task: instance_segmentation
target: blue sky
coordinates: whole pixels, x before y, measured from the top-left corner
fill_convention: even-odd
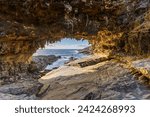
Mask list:
[[[88,46],[89,46],[89,45],[88,41],[84,40],[80,40],[78,41],[74,39],[65,38],[63,39],[62,40],[55,43],[51,44],[45,46],[46,49],[82,49]]]

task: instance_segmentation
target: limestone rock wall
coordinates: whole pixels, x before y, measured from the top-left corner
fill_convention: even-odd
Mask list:
[[[13,82],[19,79],[23,79],[38,78],[38,75],[34,74],[32,74],[34,73],[29,71],[29,62],[31,59],[32,54],[40,47],[43,47],[45,45],[45,41],[39,41],[41,42],[35,41],[10,41],[6,40],[6,41],[1,39],[0,44],[0,81],[7,82],[5,83]]]
[[[33,74],[37,65],[33,65],[31,70],[31,64],[27,62],[31,60],[32,54],[39,48],[44,46],[47,43],[52,43],[59,40],[64,37],[72,37],[78,39],[85,39],[89,41],[92,46],[93,52],[98,53],[116,54],[121,53],[133,55],[149,55],[150,53],[150,0],[0,0],[0,76],[1,98],[7,99],[3,93],[8,93],[8,99],[19,99],[26,98],[23,96],[13,98],[14,94],[22,94],[26,93],[31,92],[31,93],[35,92],[36,93],[41,85],[36,81],[39,77],[37,72]],[[15,82],[15,81],[19,83],[14,83],[5,87],[4,83],[5,84]],[[25,83],[22,88],[22,83],[26,82]],[[31,85],[33,81],[36,84]],[[28,97],[29,100],[33,98]]]
[[[149,17],[150,1],[148,0],[12,0],[14,1],[6,0],[1,0],[0,3],[1,7],[0,12],[0,40],[35,40],[39,39],[42,40],[49,39],[50,43],[56,41],[63,37],[74,37],[88,39],[93,46],[94,52],[110,52],[108,53],[123,51],[132,54],[149,54],[149,28],[150,30],[149,21],[150,21]]]

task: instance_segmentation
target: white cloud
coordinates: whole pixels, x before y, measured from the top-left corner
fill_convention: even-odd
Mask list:
[[[51,45],[47,45],[46,44],[45,49],[82,49],[88,46],[90,45],[85,45],[87,44],[83,45],[85,44],[79,45],[80,44],[68,45],[54,44],[49,44]]]

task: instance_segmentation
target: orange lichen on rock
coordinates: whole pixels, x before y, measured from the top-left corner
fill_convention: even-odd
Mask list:
[[[111,54],[111,52],[116,50],[116,52],[118,48],[118,50],[120,49],[118,43],[119,45],[120,38],[121,38],[123,34],[122,32],[116,33],[114,33],[106,29],[102,31],[99,31],[98,33],[96,37],[95,35],[95,38],[89,42],[91,43],[93,48],[94,48],[94,52],[97,53],[102,52]]]

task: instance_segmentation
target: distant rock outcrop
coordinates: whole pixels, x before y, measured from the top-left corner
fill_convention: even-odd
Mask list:
[[[61,58],[61,56],[50,55],[46,56],[40,55],[42,56],[34,56],[33,55],[32,60],[29,66],[29,71],[33,72],[36,71],[40,71],[44,70],[47,66],[48,65],[49,65]]]
[[[87,47],[83,49],[78,50],[79,53],[88,54],[92,54],[92,47],[90,46],[88,47]]]

